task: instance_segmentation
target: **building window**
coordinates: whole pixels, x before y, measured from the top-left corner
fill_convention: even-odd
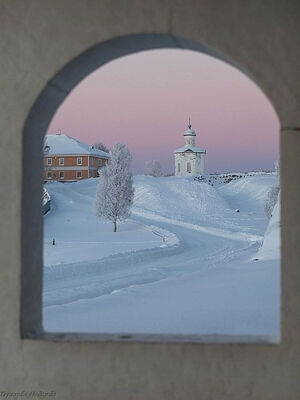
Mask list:
[[[91,165],[93,168],[94,164],[94,158],[92,156],[91,161]]]
[[[48,171],[47,174],[47,179],[52,179],[52,173]]]
[[[99,158],[98,161],[98,165],[99,167],[102,166],[102,159]]]
[[[78,157],[77,160],[77,165],[82,165],[82,157]]]
[[[47,158],[47,165],[52,165],[52,158]]]
[[[187,162],[187,172],[190,173],[191,173],[191,163],[189,162]]]
[[[65,172],[61,171],[59,173],[59,179],[64,179],[64,173]]]
[[[178,163],[178,172],[180,172],[180,163]]]
[[[77,171],[76,176],[78,178],[82,178],[82,172],[81,171]]]
[[[64,165],[64,158],[59,158],[59,165],[62,166]]]

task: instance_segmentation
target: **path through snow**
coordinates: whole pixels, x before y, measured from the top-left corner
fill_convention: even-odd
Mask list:
[[[66,331],[126,333],[211,334],[264,335],[279,337],[279,310],[280,288],[279,259],[257,262],[251,261],[261,243],[267,224],[263,211],[263,202],[268,188],[276,182],[277,176],[270,174],[244,178],[216,189],[206,184],[183,178],[155,178],[143,176],[135,177],[135,203],[131,222],[127,222],[128,230],[125,236],[121,229],[118,236],[107,236],[109,251],[96,259],[97,247],[92,252],[92,259],[75,251],[72,261],[60,266],[46,267],[44,277],[44,326],[47,331]],[[68,220],[79,216],[78,227],[85,223],[93,227],[96,222],[90,207],[96,190],[97,179],[62,185],[63,197],[53,189],[57,185],[49,185],[49,191],[58,207],[64,201],[66,207],[55,221],[55,209],[46,217],[45,238],[49,240],[58,223],[62,242],[68,234]],[[161,237],[152,238],[154,229],[163,230],[170,240],[166,248],[161,247]],[[116,249],[114,241],[124,241],[130,230],[131,243]],[[139,240],[145,242],[141,248],[131,246]],[[155,225],[149,230],[144,227],[150,225]],[[235,213],[235,208],[240,208],[240,213]],[[64,217],[65,212],[74,216]],[[107,233],[103,224],[103,232]]]

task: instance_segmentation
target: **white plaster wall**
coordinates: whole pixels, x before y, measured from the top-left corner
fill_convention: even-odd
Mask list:
[[[183,154],[181,153],[176,153],[174,154],[175,164],[175,176],[185,176],[183,175],[184,171],[184,167],[185,163]],[[178,164],[180,164],[180,171],[178,171]]]
[[[185,141],[185,145],[187,146],[190,146],[195,147],[195,136],[186,136],[184,137]]]
[[[192,176],[203,175],[204,173],[204,160],[205,154],[203,153],[198,153],[187,152],[183,153],[175,153],[175,176]],[[190,162],[191,164],[191,173],[187,173],[187,163]],[[180,163],[180,172],[178,172],[178,163]]]
[[[200,153],[200,175],[204,175],[205,171],[205,163],[206,153]]]

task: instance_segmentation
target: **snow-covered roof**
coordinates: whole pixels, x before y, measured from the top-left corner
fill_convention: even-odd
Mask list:
[[[191,125],[189,125],[189,128],[184,132],[184,136],[196,136],[196,132],[191,128]]]
[[[206,150],[198,148],[199,147],[188,146],[184,146],[180,148],[174,150],[174,153],[182,153],[186,151],[191,151],[197,153],[206,153]]]
[[[48,134],[45,136],[44,147],[44,153],[51,155],[91,155],[100,156],[103,158],[109,158],[110,156],[109,154],[101,150],[96,149],[89,145],[78,140],[68,136],[64,134]],[[49,147],[49,149],[45,147]]]

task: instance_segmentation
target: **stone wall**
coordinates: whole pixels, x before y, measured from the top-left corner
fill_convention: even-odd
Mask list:
[[[115,2],[110,0],[0,0],[0,79],[1,168],[0,247],[1,273],[0,288],[1,320],[0,343],[0,390],[14,392],[25,390],[56,391],[56,399],[174,399],[233,400],[250,399],[279,400],[300,398],[299,368],[300,294],[299,244],[300,238],[300,178],[300,112],[300,5],[298,0],[254,0],[250,1],[230,0],[225,1],[213,0],[131,0]],[[178,338],[171,344],[166,337],[146,343],[127,337],[68,335],[51,335],[43,333],[41,325],[42,239],[42,217],[39,204],[42,185],[42,148],[43,136],[55,111],[76,84],[95,69],[116,57],[152,48],[187,48],[207,53],[235,65],[256,82],[272,102],[280,120],[282,201],[281,206],[282,236],[282,341],[280,345],[258,344],[239,344],[185,343],[184,338]],[[218,338],[203,338],[203,342],[218,340]]]

